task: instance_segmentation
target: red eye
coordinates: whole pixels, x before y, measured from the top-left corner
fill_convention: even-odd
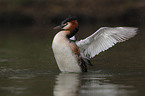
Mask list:
[[[75,20],[70,21],[73,22],[75,22]]]
[[[75,20],[70,21],[74,24],[78,21]]]

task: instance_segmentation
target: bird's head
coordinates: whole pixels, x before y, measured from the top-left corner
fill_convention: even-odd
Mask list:
[[[70,31],[71,32],[68,36],[69,38],[73,36],[74,34],[75,36],[75,32],[76,34],[79,28],[78,22],[77,21],[77,17],[68,17],[68,18],[63,21],[62,21],[61,25],[55,27],[54,29],[59,29],[63,31]]]

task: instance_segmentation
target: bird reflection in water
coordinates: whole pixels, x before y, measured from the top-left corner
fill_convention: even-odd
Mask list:
[[[56,78],[56,84],[54,88],[54,96],[79,96],[80,84],[79,76],[81,76],[79,74],[71,73],[60,73]]]
[[[109,79],[108,78],[108,74],[107,76],[102,74],[90,75],[77,74],[71,73],[60,73],[56,78],[56,83],[54,87],[54,96],[134,96],[134,95],[136,92],[136,90],[134,90],[134,86],[130,85],[126,85],[118,84],[114,82],[114,83]],[[113,77],[112,78],[113,80]]]

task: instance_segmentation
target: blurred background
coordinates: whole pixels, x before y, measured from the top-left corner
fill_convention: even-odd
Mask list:
[[[70,16],[74,16],[74,15],[79,17],[79,22],[81,25],[90,24],[97,26],[95,27],[106,26],[114,26],[112,25],[121,26],[135,26],[139,27],[145,23],[143,22],[144,18],[145,0],[109,0],[111,1],[103,0],[90,0],[92,1],[86,0],[60,0],[62,1],[57,0],[53,1],[54,0],[0,0],[0,26],[3,30],[4,28],[9,29],[13,29],[33,27],[33,28],[37,26],[38,30],[47,28],[48,29],[50,29],[50,26],[53,26],[60,23],[60,21],[64,20],[66,17]]]
[[[112,48],[106,51],[101,53],[97,56],[91,60],[94,66],[89,68],[90,74],[81,76],[87,78],[91,77],[100,79],[101,84],[95,83],[97,87],[92,87],[97,88],[99,84],[101,92],[104,92],[101,85],[105,82],[110,82],[108,83],[117,86],[117,90],[122,93],[119,88],[125,90],[124,93],[133,90],[136,94],[132,93],[131,91],[131,95],[124,96],[137,96],[145,94],[143,85],[145,80],[144,76],[145,70],[145,31],[145,0],[0,0],[0,91],[1,95],[5,96],[9,96],[13,94],[13,96],[44,96],[49,93],[49,96],[53,96],[53,90],[55,82],[56,75],[60,72],[58,68],[52,52],[51,45],[54,36],[58,30],[53,30],[53,28],[61,23],[61,21],[70,16],[77,16],[79,21],[80,29],[76,36],[78,40],[86,37],[90,35],[98,29],[98,28],[106,26],[111,27],[122,26],[135,27],[139,27],[138,33],[135,37],[131,39],[126,42],[119,44]],[[130,85],[134,87],[131,89],[128,89],[130,87],[123,87],[118,84]],[[123,79],[121,83],[120,77],[115,76],[123,76]],[[93,82],[94,79],[84,79]],[[101,80],[101,76],[104,76],[105,79]],[[116,89],[116,87],[108,87],[112,89]],[[86,87],[83,92],[87,92]],[[112,94],[109,96],[116,96],[111,92]],[[103,89],[106,90],[106,85]],[[92,90],[90,86],[90,88],[90,93]],[[85,96],[91,96],[89,95],[82,95]],[[89,84],[88,82],[83,84]],[[115,95],[118,96],[123,96],[121,95]],[[101,75],[96,74],[98,73],[101,74]],[[135,78],[138,76],[140,78]],[[142,75],[142,77],[139,76]],[[96,90],[93,91],[96,92]]]

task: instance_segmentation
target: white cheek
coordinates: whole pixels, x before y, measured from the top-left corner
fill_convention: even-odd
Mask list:
[[[69,29],[71,25],[72,24],[68,23],[69,24],[62,28],[65,29]]]

